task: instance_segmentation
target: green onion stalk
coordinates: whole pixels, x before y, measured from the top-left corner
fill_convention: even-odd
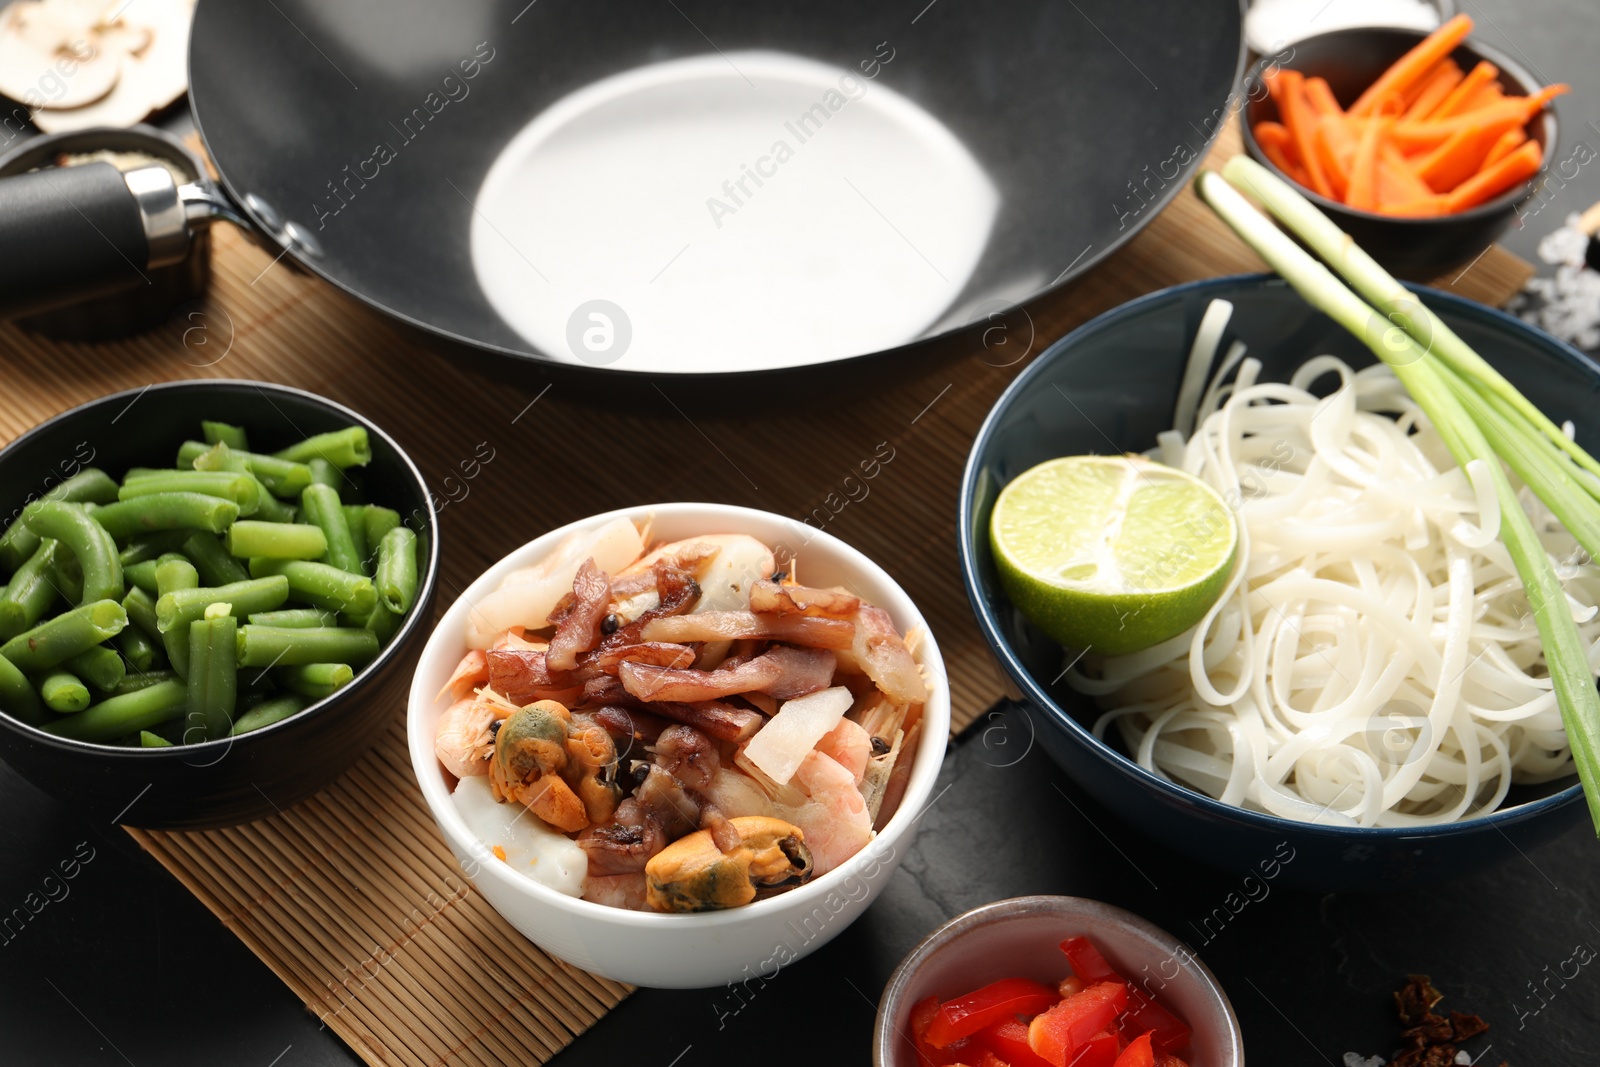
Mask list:
[[[1532,607],[1557,701],[1594,825],[1600,835],[1600,691],[1559,579],[1502,466],[1503,458],[1595,559],[1600,517],[1596,486],[1576,474],[1573,466],[1600,475],[1600,465],[1553,423],[1297,191],[1248,158],[1235,157],[1220,174],[1205,171],[1196,180],[1197,194],[1306,300],[1363,341],[1393,371],[1434,426],[1461,469],[1480,459],[1500,503],[1501,534]],[[1247,201],[1234,186],[1252,191],[1286,227],[1339,270],[1361,295],[1356,294]]]

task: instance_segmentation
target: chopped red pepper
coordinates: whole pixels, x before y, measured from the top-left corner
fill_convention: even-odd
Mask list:
[[[1155,1067],[1155,1062],[1150,1033],[1145,1033],[1133,1040],[1116,1059],[1114,1067]]]
[[[1014,1067],[1050,1067],[1049,1063],[1033,1052],[1028,1042],[1029,1025],[1013,1017],[991,1023],[976,1035],[976,1039]]]
[[[1014,977],[999,980],[963,996],[942,1002],[927,1031],[926,1038],[929,1044],[942,1048],[961,1038],[974,1034],[992,1022],[1018,1015],[1032,1016],[1044,1012],[1060,999],[1055,989],[1040,982]]]
[[[943,1048],[931,1045],[927,1039],[928,1031],[939,1011],[939,1001],[934,995],[915,1003],[909,1017],[912,1040],[917,1056],[918,1067],[948,1067],[955,1064],[970,1064],[979,1050],[975,1043],[967,1039],[958,1040]]]
[[[1029,1044],[1033,1051],[1056,1067],[1067,1067],[1079,1049],[1100,1031],[1109,1028],[1128,1003],[1128,988],[1122,981],[1107,981],[1092,985],[1083,991],[1063,1000],[1031,1022],[1029,1030]]]
[[[1066,1067],[1115,1067],[1115,1062],[1121,1049],[1121,1044],[1115,1031],[1108,1029],[1092,1036],[1074,1055]]]
[[[1013,1067],[1005,1061],[999,1058],[993,1051],[985,1050],[982,1057],[974,1067]]]
[[[1186,1047],[1190,1040],[1191,1030],[1184,1022],[1142,991],[1129,984],[1129,1007],[1118,1022],[1124,1036],[1129,1038],[1147,1032],[1153,1032],[1153,1048],[1159,1053],[1174,1053]]]
[[[1067,939],[1060,943],[1060,948],[1067,957],[1075,975],[1087,984],[1120,978],[1086,936],[1075,936]]]

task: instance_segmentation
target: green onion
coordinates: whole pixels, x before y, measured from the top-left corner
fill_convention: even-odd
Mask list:
[[[1600,835],[1600,692],[1563,590],[1546,551],[1515,495],[1501,462],[1502,457],[1587,548],[1600,522],[1594,488],[1577,470],[1600,473],[1600,466],[1561,431],[1297,191],[1250,160],[1240,157],[1228,162],[1222,175],[1205,171],[1195,180],[1198,195],[1308,301],[1363,341],[1393,371],[1434,426],[1461,469],[1481,459],[1500,503],[1501,534],[1532,608],[1573,757],[1596,830]],[[1379,310],[1368,304],[1246,201],[1233,186],[1250,189],[1287,228],[1341,271]]]

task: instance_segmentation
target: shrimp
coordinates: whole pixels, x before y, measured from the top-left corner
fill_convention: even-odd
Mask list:
[[[495,730],[499,717],[491,703],[472,697],[465,697],[454,702],[441,716],[436,727],[435,746],[436,756],[445,767],[459,778],[487,775],[489,771],[489,759],[494,750]]]
[[[868,763],[872,755],[871,737],[860,724],[849,718],[844,718],[817,742],[814,750],[832,758],[852,774],[857,786],[863,781]]]
[[[584,886],[583,899],[608,906],[639,911],[647,910],[647,881],[642,869],[638,872],[609,875],[589,875]]]
[[[459,700],[470,697],[477,688],[488,684],[489,677],[486,654],[481,650],[474,649],[469,651],[462,659],[441,691],[439,695],[449,692],[454,699]]]
[[[868,843],[873,838],[872,821],[865,802],[850,771],[830,756],[813,749],[802,762],[793,780],[807,795],[803,803],[793,806],[779,805],[777,815],[800,828],[814,859],[816,875],[821,875],[841,865]]]

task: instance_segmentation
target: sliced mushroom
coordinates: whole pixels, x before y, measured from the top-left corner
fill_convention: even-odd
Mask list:
[[[645,867],[648,906],[655,911],[694,912],[726,909],[749,903],[762,891],[801,884],[811,876],[813,861],[799,828],[782,820],[761,816],[743,816],[726,821],[738,835],[738,845],[727,851],[718,848],[711,830],[700,830],[679,839],[654,856]]]

